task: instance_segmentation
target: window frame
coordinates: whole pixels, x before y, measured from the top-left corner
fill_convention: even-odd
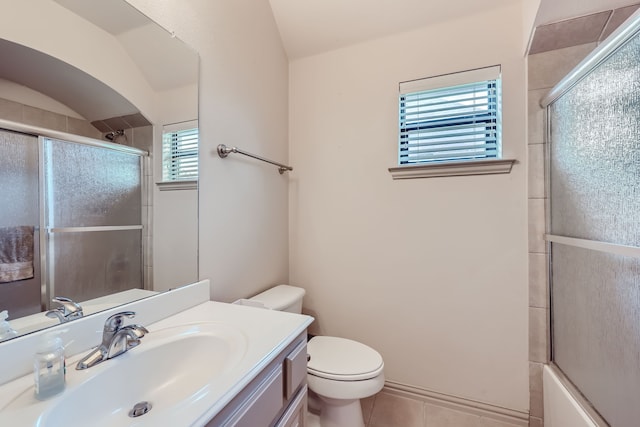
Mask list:
[[[399,83],[398,110],[400,115],[398,124],[397,155],[397,166],[388,169],[394,179],[487,174],[509,173],[515,160],[502,158],[502,149],[501,132],[502,118],[500,108],[497,109],[496,118],[496,157],[481,157],[473,159],[438,159],[409,162],[402,162],[403,156],[402,130],[403,98],[407,96],[433,90],[452,88],[468,84],[479,83],[492,80],[497,80],[496,96],[501,97],[497,101],[500,105],[502,96],[500,84],[502,70],[500,65],[482,68],[403,82]],[[478,147],[485,149],[486,142]],[[477,112],[474,116],[482,115]]]
[[[160,163],[161,177],[161,181],[156,183],[161,191],[172,190],[197,189],[199,173],[199,161],[198,157],[199,139],[199,129],[197,120],[164,125],[162,130],[161,141],[161,158]],[[197,144],[195,156],[192,153],[182,154],[172,148],[170,156],[167,157],[166,143],[165,136],[171,134],[178,134],[182,132],[194,130],[197,129]],[[195,176],[181,179],[177,177],[171,178],[166,175],[167,167],[167,162],[176,162],[180,157],[185,158],[196,158],[197,171]],[[169,169],[175,169],[172,165]]]

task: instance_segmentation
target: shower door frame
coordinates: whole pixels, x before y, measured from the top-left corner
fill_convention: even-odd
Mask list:
[[[147,249],[145,243],[145,229],[149,227],[148,212],[145,216],[145,199],[149,190],[146,177],[149,153],[145,150],[77,135],[0,119],[0,129],[16,132],[37,137],[38,166],[39,216],[39,239],[40,259],[33,262],[39,262],[41,282],[40,284],[41,310],[45,311],[50,309],[51,299],[55,295],[55,285],[53,277],[49,278],[49,260],[52,254],[49,253],[49,238],[52,233],[94,231],[141,230],[141,281],[142,289],[145,289],[146,279],[145,257]],[[46,140],[52,140],[100,148],[138,156],[140,164],[141,204],[141,224],[124,226],[74,227],[51,227],[47,229],[46,221],[47,209],[44,156],[44,147]]]
[[[146,185],[145,157],[148,157],[148,152],[132,147],[82,137],[76,138],[75,134],[64,137],[53,137],[45,135],[38,135],[39,171],[40,213],[40,243],[41,293],[41,306],[43,311],[50,309],[51,299],[56,296],[54,270],[50,262],[54,257],[54,249],[51,245],[50,240],[53,234],[64,233],[76,233],[110,231],[140,230],[141,236],[140,254],[141,258],[141,288],[144,289],[146,271],[144,267],[145,248],[144,241],[145,220],[142,208],[140,220],[141,224],[135,225],[109,226],[52,227],[47,225],[49,212],[49,208],[47,192],[47,174],[45,170],[45,144],[49,141],[55,141],[76,144],[138,156],[140,166],[141,206],[143,208],[147,190]]]
[[[552,123],[551,116],[551,109],[553,104],[595,69],[607,60],[634,37],[640,37],[640,11],[637,11],[604,42],[593,51],[551,90],[540,102],[545,111],[545,192],[547,196],[545,210],[545,238],[548,256],[549,312],[549,344],[550,364],[554,373],[562,380],[567,390],[596,425],[601,426],[608,426],[609,424],[582,392],[561,369],[554,361],[554,335],[553,248],[554,244],[634,258],[640,258],[640,247],[594,240],[551,234],[551,206],[553,202],[551,188]]]

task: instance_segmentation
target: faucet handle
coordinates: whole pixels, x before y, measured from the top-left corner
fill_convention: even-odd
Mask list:
[[[105,322],[104,331],[110,332],[114,332],[121,328],[124,318],[124,317],[131,318],[135,317],[136,312],[130,311],[123,312],[117,313],[109,317]]]
[[[71,299],[66,297],[61,296],[57,296],[52,298],[52,302],[56,302],[60,304],[64,317],[72,314],[78,317],[82,317],[83,311],[81,305],[77,303]]]

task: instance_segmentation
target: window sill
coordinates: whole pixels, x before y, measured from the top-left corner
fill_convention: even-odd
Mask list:
[[[184,181],[179,181],[157,182],[156,184],[161,192],[162,191],[189,190],[197,190],[198,186],[198,180],[186,180]]]
[[[412,165],[388,168],[394,180],[399,179],[428,178],[434,177],[457,176],[474,175],[497,174],[510,173],[512,167],[516,160],[514,159],[502,159],[498,160],[482,160],[433,164]]]

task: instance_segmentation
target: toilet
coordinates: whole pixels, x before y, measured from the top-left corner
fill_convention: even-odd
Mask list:
[[[383,359],[377,351],[359,342],[343,338],[324,336],[315,336],[308,341],[307,348],[308,357],[307,374],[308,388],[319,397],[320,421],[321,427],[365,427],[361,409],[360,400],[378,393],[384,386]],[[260,306],[270,309],[295,313],[301,313],[303,298],[306,292],[302,288],[286,285],[278,285],[247,300],[250,305]]]

